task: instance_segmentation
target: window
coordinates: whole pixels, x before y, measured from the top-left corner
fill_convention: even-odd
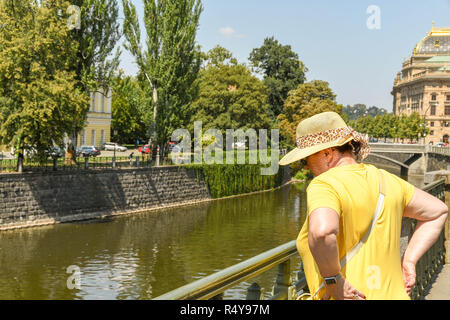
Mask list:
[[[92,95],[92,98],[90,111],[95,111],[95,101],[96,103],[95,98],[95,92],[94,92],[90,95]]]
[[[101,106],[100,109],[103,114],[104,110],[104,96],[102,93],[101,96],[100,102]]]
[[[94,128],[91,132],[91,145],[94,145],[95,147],[96,135],[96,131]]]
[[[434,47],[440,47],[440,41],[439,40],[435,40],[434,45]]]
[[[450,105],[446,105],[448,106],[445,106],[445,110],[444,114],[446,115],[450,115]]]
[[[436,101],[436,94],[432,94],[431,96],[431,100],[434,101]]]
[[[434,135],[434,130],[430,130],[430,135]]]
[[[449,101],[450,101],[450,95],[446,95],[446,100]]]
[[[430,115],[435,115],[436,113],[436,106],[434,105],[433,104],[430,108]]]
[[[430,123],[430,127],[434,127],[434,121],[431,121]]]
[[[85,145],[86,143],[86,130],[83,130],[82,132],[81,141],[81,145]]]
[[[105,142],[105,130],[101,130],[101,144],[102,146]]]

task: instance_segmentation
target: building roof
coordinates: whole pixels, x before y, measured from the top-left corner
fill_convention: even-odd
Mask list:
[[[434,27],[434,22],[431,30],[427,34],[416,46],[413,51],[414,54],[435,54],[450,53],[450,28],[438,28]]]
[[[436,55],[438,56],[434,56],[426,60],[427,63],[437,63],[450,62],[450,55]]]

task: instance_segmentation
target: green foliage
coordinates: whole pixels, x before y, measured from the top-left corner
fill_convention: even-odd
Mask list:
[[[125,143],[135,144],[137,139],[143,141],[148,139],[147,130],[149,122],[146,126],[145,112],[145,106],[148,106],[150,102],[144,91],[139,86],[139,84],[136,78],[120,74],[113,79],[112,116],[112,121],[111,125],[112,141],[124,144]],[[117,130],[117,134],[113,133]]]
[[[33,0],[14,1],[0,0],[0,18],[2,29],[0,36],[0,124],[0,144],[12,145],[22,155],[26,149],[31,150],[41,159],[45,158],[45,151],[55,143],[60,145],[66,132],[69,132],[83,123],[84,119],[76,117],[85,113],[88,107],[87,96],[77,86],[76,73],[72,70],[72,65],[77,53],[78,45],[70,36],[70,31],[67,27],[66,22],[68,17],[64,13],[70,2],[62,0],[45,0],[37,2]]]
[[[299,58],[298,54],[292,51],[291,46],[281,44],[273,37],[265,39],[263,44],[260,48],[256,48],[250,53],[249,60],[257,72],[264,74],[264,83],[267,87],[269,91],[269,102],[272,112],[275,117],[279,115],[283,110],[284,102],[288,95],[289,91],[294,89],[300,84],[304,83],[305,79],[305,74],[308,70]]]
[[[250,71],[243,65],[227,65],[221,64],[217,66],[211,65],[201,71],[197,83],[199,89],[198,98],[193,102],[191,107],[193,114],[188,128],[193,132],[193,125],[194,121],[202,121],[204,130],[211,128],[220,129],[224,135],[226,129],[240,129],[245,130],[252,128],[256,130],[261,129],[269,129],[272,124],[268,111],[270,107],[267,101],[267,90],[263,83],[257,78],[251,75]]]
[[[70,4],[80,7],[79,18],[79,26],[73,20],[73,28],[70,33],[71,38],[78,43],[77,59],[75,61],[74,68],[77,78],[85,91],[95,89],[99,86],[106,88],[110,85],[114,74],[119,64],[120,52],[119,48],[113,53],[117,43],[121,37],[118,5],[117,0],[71,0]],[[77,18],[76,11],[72,13],[73,18]],[[64,8],[64,12],[68,8]]]
[[[266,190],[280,186],[282,182],[282,170],[280,170],[274,175],[261,175],[260,170],[264,165],[258,164],[237,164],[233,165],[225,164],[222,165],[218,164],[208,165],[204,164],[200,165],[189,165],[185,167],[195,170],[198,180],[200,175],[203,177],[212,198],[217,198],[259,191]]]
[[[152,93],[153,101],[153,127],[151,140],[164,146],[168,141],[173,130],[184,126],[190,112],[188,105],[196,91],[193,83],[200,68],[201,58],[200,50],[196,45],[195,39],[202,7],[200,0],[144,0],[144,23],[146,32],[145,49],[141,45],[141,32],[135,6],[128,0],[122,0],[125,18],[124,23],[125,46],[135,58],[141,74],[140,79],[145,79],[145,84]],[[151,113],[151,109],[146,112]]]
[[[219,45],[217,45],[217,46],[207,52],[202,54],[204,62],[204,68],[209,67],[218,67],[222,65],[237,65],[238,63],[237,59],[233,57],[232,53],[225,48]]]
[[[373,117],[377,116],[381,116],[385,114],[387,114],[387,110],[383,108],[379,108],[375,106],[374,106],[367,108],[366,105],[362,104],[356,104],[352,106],[348,105],[344,107],[343,106],[342,113],[347,115],[349,120],[356,120],[362,117],[369,116]]]
[[[396,116],[390,113],[389,114],[385,114],[374,117],[362,117],[354,121],[350,121],[349,125],[359,132],[366,133],[371,137],[380,138],[385,138],[408,139],[411,141],[422,137],[429,133],[425,119],[421,117],[418,113],[413,113],[409,116],[404,114],[400,116]]]
[[[316,114],[327,111],[341,112],[342,106],[335,102],[335,95],[326,81],[315,80],[300,85],[294,90],[290,91],[284,105],[283,113],[278,116],[278,120],[280,124],[281,134],[288,139],[289,143],[288,147],[292,147],[295,145],[296,133],[296,128],[299,122]]]

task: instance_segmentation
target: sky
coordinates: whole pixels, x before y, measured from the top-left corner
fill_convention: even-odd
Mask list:
[[[344,105],[353,105],[359,103],[386,109],[392,112],[392,97],[391,92],[395,75],[400,71],[403,60],[410,57],[415,46],[430,30],[434,21],[436,27],[450,27],[450,0],[373,0],[369,1],[363,0],[238,0],[202,0],[203,10],[197,35],[197,42],[205,52],[219,44],[232,52],[239,62],[247,63],[250,52],[255,48],[259,48],[267,37],[273,37],[284,45],[290,45],[309,70],[306,75],[307,81],[316,80],[326,80],[336,95],[337,102]],[[136,74],[137,68],[133,57],[123,48],[121,67],[128,75]],[[143,16],[143,0],[131,0],[136,6],[140,20]]]

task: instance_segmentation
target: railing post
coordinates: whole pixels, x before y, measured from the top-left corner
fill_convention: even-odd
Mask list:
[[[264,288],[261,288],[255,281],[248,289],[247,291],[246,300],[263,300],[264,294],[263,296],[264,290]]]
[[[450,264],[450,215],[449,215],[445,224],[444,231],[444,244],[445,262],[446,264]],[[449,205],[450,207],[450,177],[446,179],[445,192],[445,201],[448,207]]]
[[[84,164],[84,169],[88,169],[89,165],[89,158],[90,157],[86,156],[83,158],[85,159]]]
[[[288,260],[278,265],[278,272],[276,277],[276,281],[275,285],[273,289],[273,296],[285,292],[287,298],[289,290],[288,289],[292,282],[292,280],[290,274],[290,260]]]

